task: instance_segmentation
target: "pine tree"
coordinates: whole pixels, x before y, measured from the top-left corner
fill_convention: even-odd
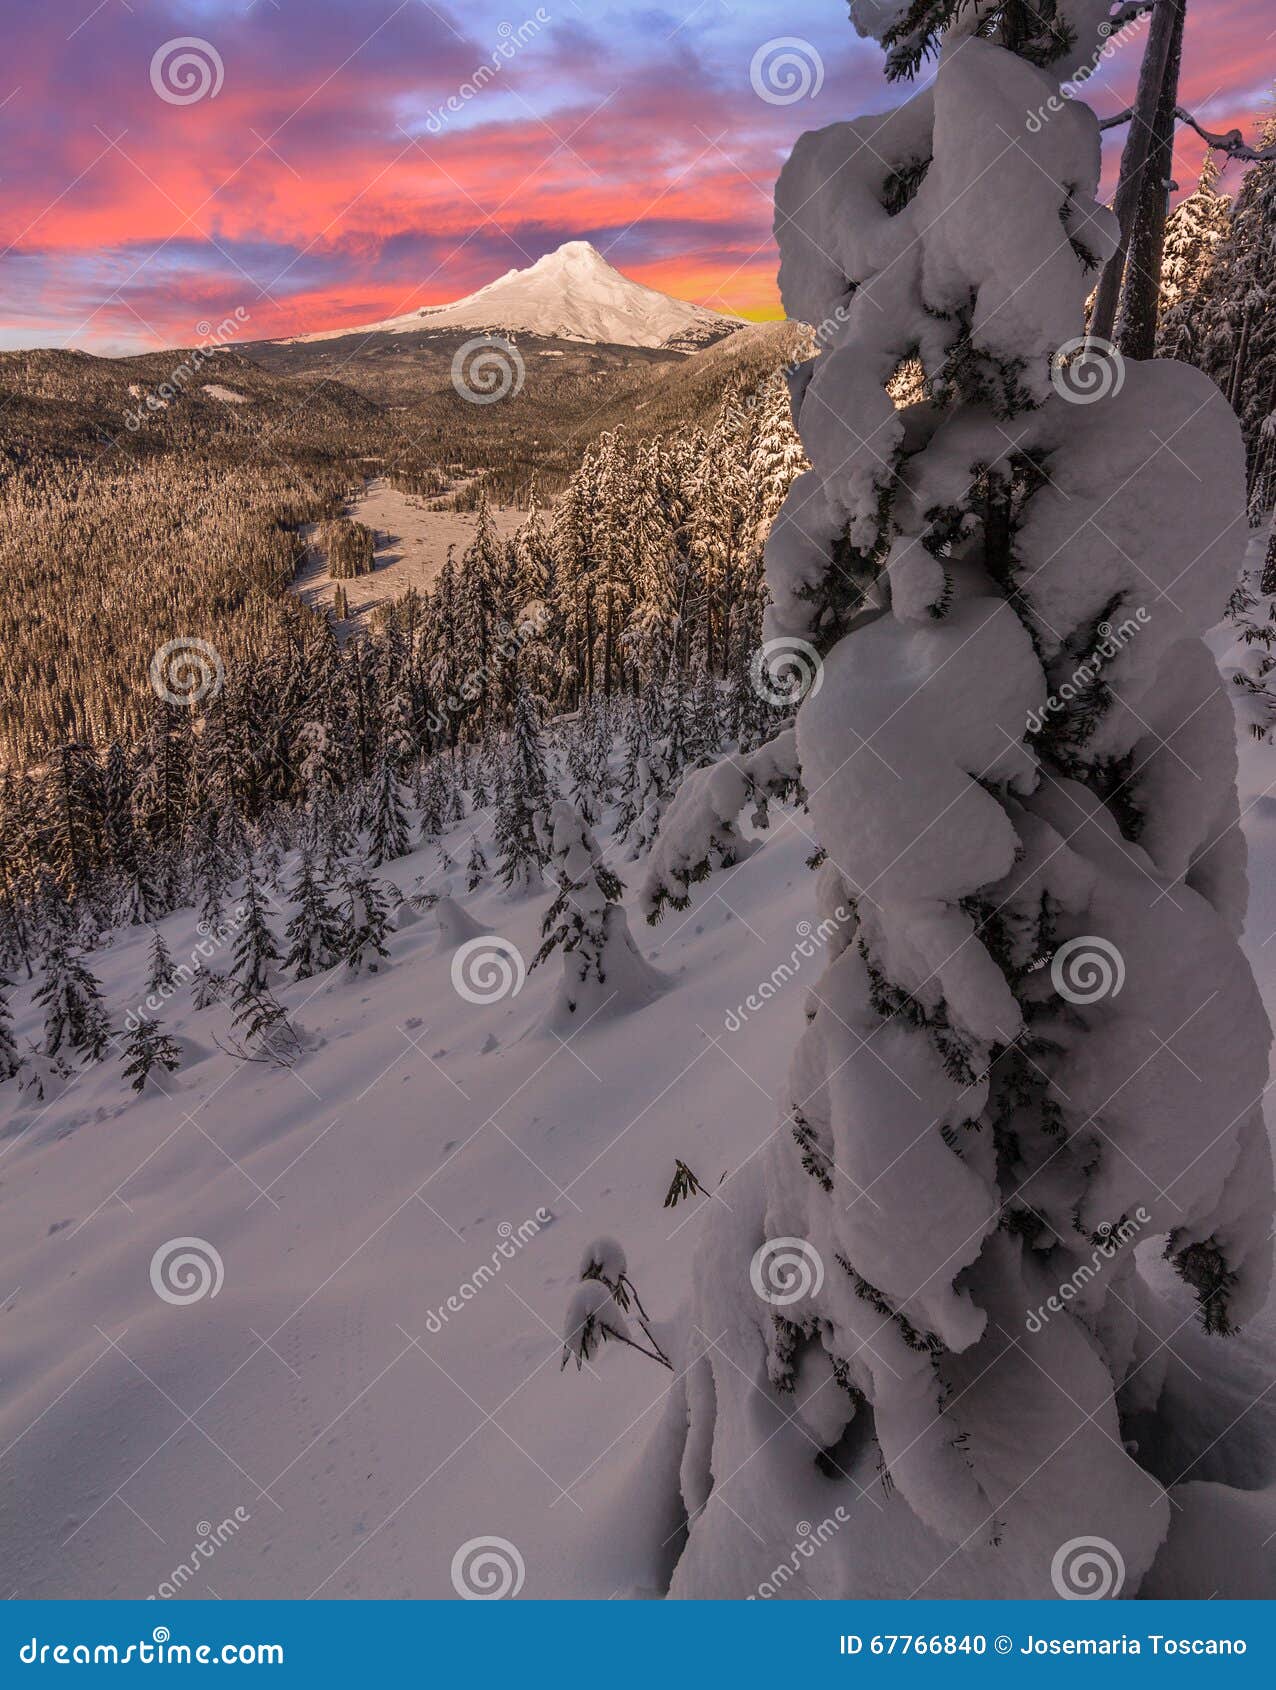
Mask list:
[[[373,787],[372,809],[369,819],[369,863],[373,868],[406,854],[411,846],[401,787],[389,738],[383,736]]]
[[[355,875],[346,884],[346,900],[342,915],[341,952],[349,975],[378,972],[382,961],[388,957],[389,900],[383,883],[366,876]]]
[[[157,1068],[167,1072],[174,1072],[180,1067],[181,1057],[180,1048],[172,1037],[162,1031],[158,1022],[142,1015],[125,1039],[123,1076],[132,1081],[132,1089],[138,1093],[142,1092],[151,1073]]]
[[[225,978],[206,968],[202,959],[196,963],[192,978],[192,997],[193,1007],[197,1010],[202,1010],[219,1001],[225,984]]]
[[[304,849],[296,880],[289,895],[296,908],[287,925],[286,936],[289,947],[283,966],[299,980],[324,972],[342,959],[343,927],[338,911],[329,901],[324,885],[318,876],[309,849]]]
[[[476,834],[472,833],[470,837],[471,848],[467,862],[467,891],[471,893],[487,878],[488,864]]]
[[[599,820],[599,810],[594,786],[595,774],[592,737],[584,713],[588,703],[582,710],[581,717],[569,740],[566,764],[571,799],[586,823],[592,826]]]
[[[602,1012],[621,1013],[648,1001],[660,987],[660,978],[641,957],[634,944],[620,899],[624,883],[602,860],[595,839],[573,804],[561,798],[552,805],[549,822],[553,871],[559,890],[542,923],[543,941],[533,966],[543,963],[556,949],[562,952],[563,978],[548,1020],[548,1025],[581,1024]]]
[[[629,846],[629,860],[636,860],[648,850],[656,837],[672,785],[666,760],[666,744],[654,736],[639,706],[631,712],[626,734],[626,751],[616,832],[616,838]]]
[[[198,918],[201,931],[207,934],[216,934],[222,928],[227,887],[226,859],[221,840],[218,819],[210,815],[196,832],[192,868],[197,897]]]
[[[268,988],[273,966],[279,962],[280,954],[273,934],[267,921],[252,863],[249,859],[245,864],[239,926],[234,944],[231,973],[235,983],[235,1002],[264,993]]]
[[[1242,179],[1228,214],[1213,213],[1226,232],[1213,245],[1214,260],[1193,303],[1191,335],[1185,339],[1186,355],[1219,383],[1242,422],[1248,456],[1252,519],[1257,523],[1276,500],[1276,431],[1267,426],[1276,409],[1276,313],[1270,308],[1276,281],[1276,160],[1255,164]],[[1259,144],[1263,149],[1276,145],[1276,116],[1273,112],[1260,127]],[[1162,337],[1162,348],[1179,356],[1185,355]],[[1191,310],[1185,303],[1175,320]]]
[[[23,1063],[14,1036],[12,1012],[7,994],[13,983],[4,976],[0,974],[0,1083],[17,1075]]]
[[[63,934],[54,933],[45,959],[43,983],[35,994],[35,1001],[44,1011],[44,1052],[51,1058],[57,1058],[67,1046],[96,1062],[104,1057],[111,1037],[108,1017],[102,1004],[100,985],[81,955],[70,949]]]
[[[155,927],[149,957],[147,986],[148,993],[166,995],[171,991],[176,979],[176,970],[170,953],[161,933]]]
[[[541,871],[546,860],[543,832],[550,795],[550,784],[535,713],[527,693],[520,687],[516,696],[509,755],[504,774],[503,791],[495,819],[494,838],[505,888],[517,894],[533,891],[542,883]]]
[[[1215,271],[1230,223],[1231,199],[1218,191],[1219,167],[1207,149],[1196,191],[1182,200],[1168,220],[1160,285],[1160,316],[1157,355],[1199,364],[1202,347],[1199,333],[1207,318],[1206,304],[1216,285]]]
[[[441,755],[435,754],[424,769],[420,790],[419,836],[424,841],[435,839],[444,829],[448,804],[448,784]]]
[[[776,216],[786,314],[814,325],[838,320],[837,345],[797,376],[798,426],[813,469],[795,484],[768,540],[769,638],[806,642],[823,661],[789,731],[755,753],[688,776],[650,863],[649,906],[683,900],[754,791],[799,756],[820,867],[821,965],[779,1110],[780,1128],[706,1211],[679,1387],[659,1450],[679,1489],[686,1534],[668,1592],[673,1598],[739,1598],[768,1577],[817,1466],[865,1489],[889,1479],[892,1495],[868,1534],[842,1533],[803,1569],[816,1597],[878,1598],[926,1594],[1058,1595],[1061,1552],[1101,1540],[1135,1596],[1159,1553],[1195,1565],[1167,1489],[1230,1415],[1174,1353],[1174,1316],[1144,1272],[1134,1242],[1160,1236],[1208,1331],[1223,1337],[1263,1308],[1271,1274],[1272,1160],[1262,1117],[1270,1029],[1239,941],[1247,896],[1241,859],[1216,849],[1235,829],[1231,718],[1204,638],[1241,562],[1242,446],[1222,396],[1186,364],[1135,360],[1097,397],[1057,352],[1080,335],[1086,299],[1117,231],[1097,199],[1100,154],[1094,113],[1059,92],[1098,51],[1103,7],[1005,5],[970,23],[957,0],[854,4],[851,16],[886,45],[892,75],[910,75],[937,50],[934,83],[895,111],[803,136],[779,177]],[[888,388],[902,361],[919,355],[933,398],[898,410]],[[705,1505],[723,1472],[750,1474],[730,1510]],[[1163,443],[1190,428],[1194,477]],[[1096,550],[1077,540],[1095,521],[1111,536]],[[1033,131],[1022,114],[1059,108]],[[1072,682],[1084,661],[1101,684]]]

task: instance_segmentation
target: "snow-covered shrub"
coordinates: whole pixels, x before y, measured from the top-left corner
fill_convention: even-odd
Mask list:
[[[578,1372],[608,1339],[628,1345],[671,1369],[672,1363],[650,1328],[649,1318],[628,1272],[626,1255],[618,1241],[604,1236],[585,1247],[579,1268],[580,1278],[570,1298],[564,1322],[562,1368],[575,1358]],[[633,1336],[631,1321],[644,1336],[645,1344]]]

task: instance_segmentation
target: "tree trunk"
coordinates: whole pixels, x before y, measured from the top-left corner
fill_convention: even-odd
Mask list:
[[[1088,332],[1093,340],[1111,341],[1133,229],[1148,159],[1153,150],[1156,116],[1175,35],[1187,0],[1161,0],[1153,12],[1126,144],[1122,157],[1119,182],[1113,206],[1121,230],[1117,249],[1104,267]]]
[[[1166,0],[1167,10],[1174,12],[1173,31],[1154,122],[1154,130],[1135,213],[1125,274],[1117,345],[1125,357],[1149,359],[1155,356],[1160,300],[1160,289],[1173,157],[1186,5],[1186,0]]]

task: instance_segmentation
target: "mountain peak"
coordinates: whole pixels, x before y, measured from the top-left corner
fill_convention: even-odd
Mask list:
[[[556,263],[568,264],[578,262],[590,262],[612,268],[590,241],[578,239],[574,239],[562,243],[555,249],[536,262],[547,266]]]
[[[513,269],[469,295],[448,305],[425,307],[406,315],[359,327],[295,337],[303,341],[334,339],[343,335],[381,332],[398,334],[453,328],[504,330],[574,341],[690,350],[713,342],[740,327],[743,321],[663,294],[623,275],[586,239],[568,240],[526,267]]]

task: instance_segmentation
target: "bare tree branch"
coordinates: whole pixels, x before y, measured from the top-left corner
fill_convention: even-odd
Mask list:
[[[1179,120],[1192,128],[1212,149],[1226,153],[1230,157],[1249,162],[1267,162],[1276,160],[1276,145],[1257,150],[1245,143],[1241,131],[1235,128],[1223,134],[1215,134],[1205,129],[1190,112],[1178,106],[1175,113]]]
[[[1176,107],[1175,114],[1178,120],[1192,128],[1212,149],[1223,152],[1228,156],[1247,162],[1271,162],[1276,160],[1276,144],[1259,150],[1245,143],[1242,133],[1237,127],[1220,134],[1205,129],[1189,111],[1182,107]],[[1100,131],[1112,130],[1129,123],[1135,114],[1133,107],[1127,107],[1124,111],[1099,121]]]

